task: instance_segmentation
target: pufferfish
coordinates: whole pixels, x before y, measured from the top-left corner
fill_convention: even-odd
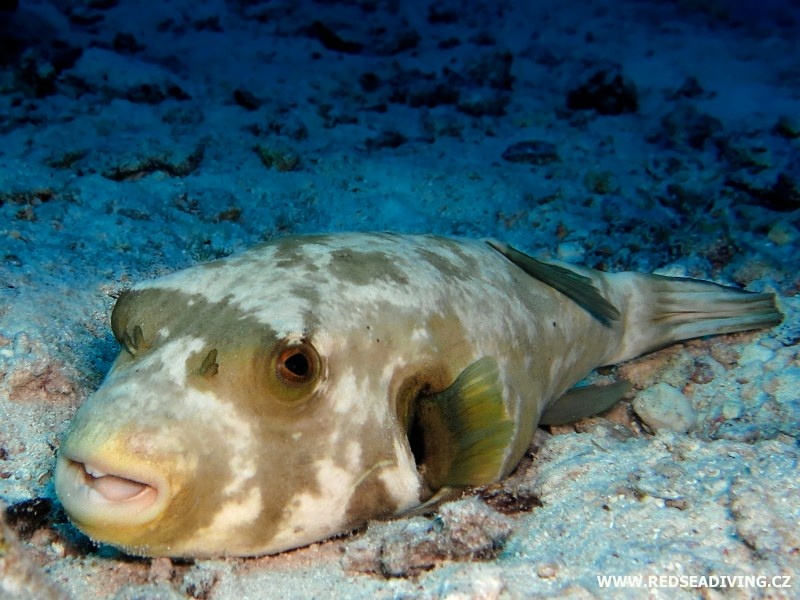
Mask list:
[[[532,258],[504,243],[409,235],[356,233],[291,237],[260,245],[242,253],[138,284],[118,298],[111,317],[112,332],[123,348],[99,389],[79,408],[58,453],[54,487],[71,521],[91,538],[137,555],[180,557],[249,556],[281,552],[340,534],[368,522],[431,505],[465,488],[495,481],[508,474],[523,457],[538,424],[566,422],[604,410],[628,389],[624,384],[570,390],[595,368],[622,362],[680,339],[773,326],[782,320],[772,294],[747,292],[703,281],[627,272],[614,274]]]

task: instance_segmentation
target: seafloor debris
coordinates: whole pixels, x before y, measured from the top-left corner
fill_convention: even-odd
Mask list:
[[[267,146],[259,144],[253,148],[264,166],[270,169],[274,169],[280,172],[286,172],[296,170],[300,163],[300,157],[296,152],[287,146],[283,145],[277,145]]]
[[[6,512],[4,508],[0,513],[0,598],[7,600],[23,600],[34,598],[41,600],[66,600],[67,596],[64,592],[54,586],[26,555],[21,544],[16,538],[11,528],[6,524],[4,516]]]
[[[53,503],[50,499],[38,497],[26,500],[17,503],[10,506],[5,510],[5,514],[7,525],[17,532],[20,537],[27,538],[40,527],[43,526],[53,511]]]
[[[371,524],[364,536],[345,546],[344,568],[349,571],[378,574],[387,577],[398,577],[413,576],[446,560],[469,560],[494,558],[501,550],[512,531],[512,521],[489,507],[476,496],[443,505],[433,518],[418,517],[390,522]]]
[[[502,158],[507,161],[517,163],[525,163],[539,166],[549,164],[560,160],[556,145],[548,141],[536,140],[528,140],[513,144],[506,149],[503,153]]]
[[[199,167],[205,153],[205,145],[201,143],[191,153],[179,160],[170,157],[160,156],[150,156],[135,160],[131,162],[117,165],[103,172],[103,176],[114,181],[126,181],[136,179],[157,171],[162,172],[172,177],[186,177]]]
[[[798,455],[784,454],[757,461],[746,477],[738,477],[732,481],[730,489],[730,507],[738,536],[761,558],[768,557],[780,566],[785,566],[788,570],[792,568],[787,562],[787,558],[800,552],[800,531],[797,526],[800,521],[800,509],[796,503],[787,502],[787,498],[791,498],[799,486],[796,479],[798,460]]]

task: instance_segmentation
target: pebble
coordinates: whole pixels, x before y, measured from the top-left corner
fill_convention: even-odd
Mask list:
[[[666,383],[662,382],[639,392],[633,402],[633,409],[646,425],[655,431],[662,430],[668,430],[683,434],[693,427],[696,421],[696,413],[691,403],[680,391]]]
[[[730,420],[735,419],[741,416],[742,410],[741,404],[738,400],[730,399],[725,401],[722,407],[722,415],[726,420]]]
[[[798,395],[797,388],[800,381],[800,367],[789,367],[779,373],[771,375],[764,383],[764,388],[766,392],[770,394],[779,405],[787,405],[791,403],[798,403]]]
[[[743,366],[754,363],[766,363],[775,356],[773,351],[759,344],[751,344],[744,348],[738,361],[739,366]]]
[[[557,250],[557,255],[559,259],[568,262],[578,262],[585,259],[585,249],[581,244],[574,242],[565,242],[558,245]]]
[[[505,161],[516,163],[523,163],[540,166],[560,161],[556,145],[550,142],[542,140],[528,140],[512,144],[503,152],[502,157]]]
[[[798,230],[785,221],[779,221],[772,226],[767,235],[770,240],[777,245],[782,246],[796,242],[798,238]]]
[[[558,564],[554,562],[546,562],[548,563],[543,563],[537,566],[536,572],[538,577],[545,579],[550,579],[556,577],[558,573],[559,569]]]

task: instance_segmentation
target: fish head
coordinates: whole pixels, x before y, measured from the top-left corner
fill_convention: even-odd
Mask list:
[[[323,326],[301,311],[278,326],[253,316],[233,297],[216,298],[167,286],[136,288],[119,298],[112,315],[112,329],[123,348],[99,389],[78,409],[57,456],[55,489],[70,519],[93,540],[117,546],[132,554],[151,556],[184,556],[257,555],[282,551],[329,537],[374,519],[418,504],[420,479],[402,426],[388,397],[399,384],[393,370],[377,365],[387,359],[353,343],[350,329]],[[203,269],[194,272],[195,280],[211,275]]]

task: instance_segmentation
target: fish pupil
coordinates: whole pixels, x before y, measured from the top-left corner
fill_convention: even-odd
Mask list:
[[[284,362],[284,366],[291,374],[300,379],[304,379],[309,375],[310,369],[310,364],[308,358],[301,352],[297,352],[287,357]]]

